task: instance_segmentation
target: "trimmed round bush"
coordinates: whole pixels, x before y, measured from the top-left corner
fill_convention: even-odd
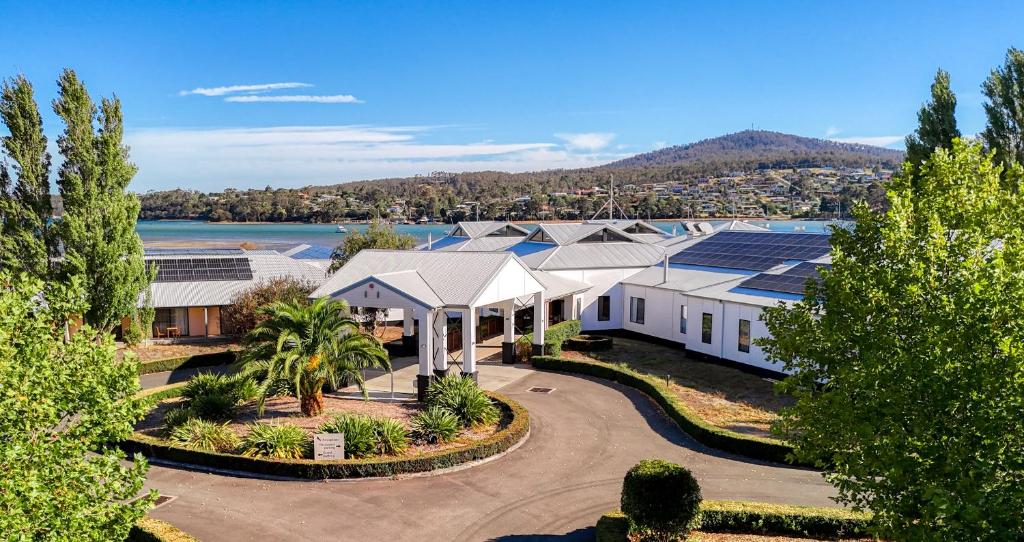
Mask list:
[[[327,433],[343,433],[346,458],[361,458],[374,454],[377,449],[377,425],[373,419],[362,415],[342,414],[320,426],[319,431]]]
[[[377,441],[377,449],[379,454],[398,454],[404,451],[409,445],[409,433],[405,426],[397,420],[385,418],[375,420],[375,429]]]
[[[287,459],[299,459],[306,456],[311,446],[311,440],[305,431],[298,427],[289,425],[279,425],[257,422],[249,426],[249,432],[242,441],[242,454],[251,457],[269,457]]]
[[[226,424],[220,424],[192,417],[170,431],[170,440],[183,444],[189,448],[219,452],[232,452],[239,446],[239,437],[228,428]]]
[[[462,425],[461,421],[457,416],[446,409],[434,406],[420,412],[413,420],[412,424],[417,438],[424,442],[432,444],[449,442],[457,436]]]
[[[621,499],[621,509],[629,518],[634,528],[642,533],[646,532],[660,539],[667,540],[674,536],[683,536],[699,524],[700,505],[702,500],[700,486],[689,470],[679,465],[661,460],[643,460],[628,471],[624,480]]]
[[[431,407],[439,407],[447,410],[456,415],[465,426],[493,424],[497,422],[500,414],[498,410],[490,399],[473,380],[453,375],[433,381],[427,391],[427,405]]]

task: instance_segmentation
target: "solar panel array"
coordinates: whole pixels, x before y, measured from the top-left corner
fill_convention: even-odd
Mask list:
[[[201,258],[171,259],[164,259],[148,260],[148,264],[157,266],[156,282],[218,281],[252,280],[253,276],[251,266],[248,258]]]
[[[333,249],[325,246],[314,245],[299,252],[292,255],[292,258],[299,259],[321,259],[323,260],[330,259]]]
[[[186,255],[224,255],[243,254],[243,250],[238,248],[146,248],[144,253],[148,256]]]
[[[830,251],[829,236],[824,234],[812,234],[724,231],[709,237],[691,246],[670,258],[672,264],[691,265],[765,271],[785,262],[795,260],[805,261],[815,259],[825,255]]]
[[[803,295],[805,292],[808,279],[820,279],[818,268],[830,269],[831,265],[827,264],[803,262],[779,274],[760,273],[742,282],[739,287],[745,288]]]

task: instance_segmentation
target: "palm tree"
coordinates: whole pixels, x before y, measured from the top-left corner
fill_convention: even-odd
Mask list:
[[[307,305],[300,301],[278,302],[265,306],[260,312],[268,318],[251,331],[245,338],[245,348],[239,359],[242,373],[253,377],[259,384],[259,410],[262,415],[266,398],[278,383],[286,382],[299,400],[302,413],[307,416],[318,416],[323,410],[322,390],[326,384],[336,389],[342,383],[356,383],[365,398],[367,394],[361,370],[367,368],[381,368],[391,371],[389,357],[379,340],[361,330],[357,321],[351,318],[347,302],[323,298]]]

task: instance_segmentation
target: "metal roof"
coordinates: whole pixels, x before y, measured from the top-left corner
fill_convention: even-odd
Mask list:
[[[371,278],[392,284],[401,290],[409,287],[412,291],[407,293],[424,304],[432,307],[449,306],[467,306],[474,302],[479,292],[491,282],[504,265],[516,257],[509,252],[457,252],[435,251],[364,250],[358,253],[314,292],[309,297],[325,297],[347,289],[361,282]]]
[[[583,292],[589,290],[592,286],[589,284],[542,271],[535,271],[534,274],[544,287],[546,299],[555,299]]]
[[[451,236],[460,229],[470,238],[475,239],[486,236],[497,231],[507,227],[520,231],[524,236],[530,232],[520,226],[508,222],[496,221],[464,221],[458,223],[448,235]]]
[[[606,242],[602,243],[581,243],[555,247],[549,251],[538,252],[522,257],[523,261],[535,269],[545,270],[597,268],[622,268],[645,267],[656,264],[664,258],[666,251],[663,247],[651,244],[627,242]]]

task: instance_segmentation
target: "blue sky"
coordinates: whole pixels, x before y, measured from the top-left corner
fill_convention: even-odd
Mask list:
[[[550,2],[401,3],[395,2],[93,2],[76,5],[0,0],[0,77],[25,73],[35,84],[52,140],[61,129],[48,105],[55,92],[54,80],[65,65],[76,69],[95,97],[116,93],[122,99],[132,157],[141,169],[132,187],[141,191],[179,186],[213,191],[227,187],[298,186],[437,171],[528,170],[592,165],[671,144],[680,144],[754,127],[804,135],[898,146],[912,128],[937,66],[948,70],[960,101],[959,118],[964,133],[978,132],[984,125],[980,84],[1010,46],[1024,47],[1024,2]]]

